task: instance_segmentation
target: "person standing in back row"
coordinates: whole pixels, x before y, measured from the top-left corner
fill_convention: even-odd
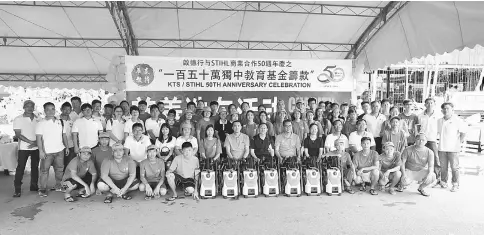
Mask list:
[[[39,196],[43,197],[47,196],[46,192],[47,188],[50,167],[54,166],[55,178],[56,183],[53,189],[58,192],[62,191],[62,187],[61,183],[64,169],[64,150],[67,143],[63,143],[63,134],[65,131],[63,120],[55,118],[55,104],[48,102],[43,105],[46,117],[37,124],[36,131],[37,145],[39,149],[40,163],[40,185]]]
[[[387,120],[386,116],[380,113],[381,107],[380,101],[375,101],[371,102],[371,113],[364,115],[363,119],[366,121],[369,133],[370,131],[374,137],[376,150],[380,155],[382,152],[382,141],[381,130],[382,124]]]
[[[441,105],[442,112],[444,116],[438,120],[437,129],[439,140],[439,153],[441,169],[442,169],[441,176],[441,180],[440,184],[442,188],[447,188],[448,172],[448,165],[450,164],[452,175],[452,192],[457,192],[459,189],[459,154],[461,151],[461,147],[465,140],[467,128],[467,124],[454,113],[454,104],[446,102]]]
[[[98,137],[99,133],[103,131],[103,128],[101,123],[97,121],[92,118],[92,105],[86,103],[81,106],[83,117],[75,121],[72,128],[72,132],[74,145],[74,150],[77,155],[80,150],[80,146],[87,146],[92,149],[98,145]]]
[[[407,142],[408,146],[414,145],[415,141],[416,129],[416,127],[418,123],[418,116],[413,113],[412,112],[412,108],[413,104],[411,100],[406,100],[403,102],[404,108],[404,112],[399,114],[399,119],[400,117],[401,121],[407,123],[404,125],[402,125],[407,127],[407,130],[403,130],[409,134],[407,138]]]
[[[33,112],[36,104],[30,100],[26,100],[23,105],[24,113],[14,119],[13,124],[15,135],[18,139],[19,143],[18,159],[14,183],[15,191],[13,197],[21,197],[21,189],[22,181],[25,170],[25,166],[30,155],[31,158],[31,174],[30,191],[38,191],[39,162],[39,151],[37,145],[35,132],[37,124],[40,120]]]

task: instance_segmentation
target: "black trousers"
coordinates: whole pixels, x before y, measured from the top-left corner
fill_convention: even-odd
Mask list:
[[[38,188],[39,170],[39,150],[19,150],[18,153],[18,163],[15,176],[14,183],[15,190],[19,192],[20,191],[27,161],[30,155],[31,159],[31,177],[30,188]]]

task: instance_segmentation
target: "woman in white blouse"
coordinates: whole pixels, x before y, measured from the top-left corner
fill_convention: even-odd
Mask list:
[[[176,139],[172,134],[168,124],[164,122],[161,126],[159,137],[156,140],[156,141],[155,145],[158,150],[159,155],[158,155],[160,159],[163,159],[167,164],[171,162],[173,158],[173,154],[175,146]]]
[[[114,110],[114,119],[110,119],[106,120],[106,131],[109,133],[110,137],[110,146],[112,146],[116,143],[124,144],[124,138],[125,120],[122,118],[123,114],[123,109],[121,106],[117,106]]]

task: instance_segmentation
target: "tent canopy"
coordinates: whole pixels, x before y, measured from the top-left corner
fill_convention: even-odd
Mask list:
[[[484,2],[283,2],[38,2],[26,1],[22,2],[0,2],[0,84],[9,85],[99,88],[104,86],[114,78],[104,76],[114,70],[112,59],[126,54],[150,56],[193,57],[328,59],[358,58],[356,63],[369,69],[374,69],[416,57],[470,47],[484,42],[484,17],[481,13],[484,8]]]

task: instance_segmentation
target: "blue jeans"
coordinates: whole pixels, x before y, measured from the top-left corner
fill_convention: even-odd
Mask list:
[[[64,165],[64,150],[61,151],[56,153],[54,153],[46,154],[46,158],[45,159],[41,159],[40,164],[39,190],[46,190],[49,176],[49,171],[51,166],[55,167],[54,168],[56,184],[57,187],[60,187],[63,175]]]
[[[436,175],[437,182],[438,181],[440,181],[441,177],[441,165],[439,156],[439,152],[437,147],[437,143],[434,141],[428,141],[426,145],[425,146],[433,151],[434,155],[434,172]]]
[[[440,162],[442,171],[441,174],[441,181],[447,183],[448,179],[448,167],[450,162],[450,166],[452,174],[452,178],[451,180],[453,185],[458,186],[459,184],[459,168],[460,170],[459,163],[459,153],[457,152],[445,152],[439,151]]]

